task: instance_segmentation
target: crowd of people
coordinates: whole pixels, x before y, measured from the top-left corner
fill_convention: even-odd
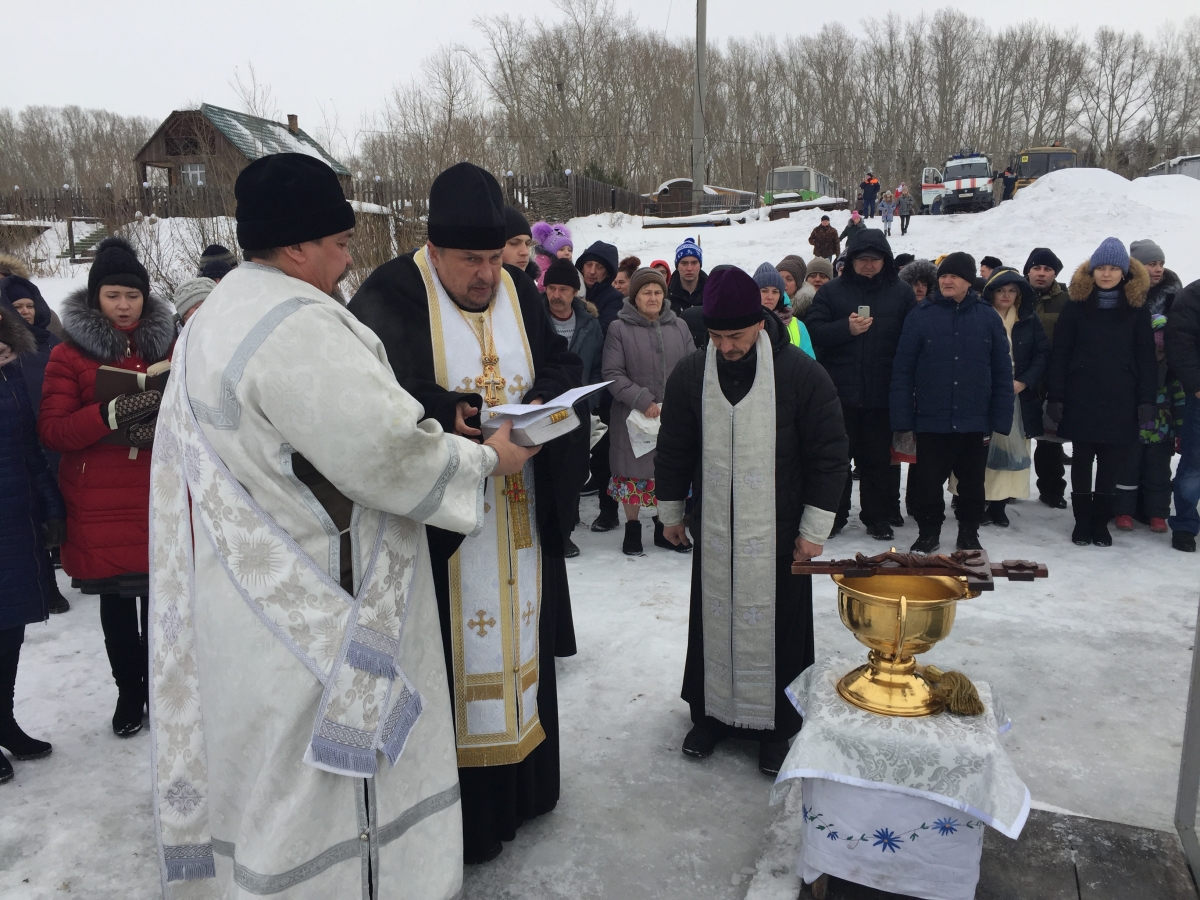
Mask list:
[[[568,224],[537,221],[504,202],[494,177],[465,162],[441,174],[430,192],[429,243],[378,268],[348,303],[339,292],[355,217],[330,169],[312,158],[284,153],[253,162],[237,181],[239,256],[216,244],[203,251],[196,276],[160,299],[133,247],[117,236],[99,244],[86,281],[54,315],[19,260],[0,259],[0,534],[6,578],[0,592],[0,745],[16,760],[38,759],[53,749],[16,725],[13,700],[24,627],[70,609],[54,578],[58,565],[81,593],[96,595],[117,698],[111,728],[125,739],[144,729],[146,710],[172,751],[155,762],[165,878],[217,877],[224,842],[200,840],[191,824],[204,790],[227,815],[267,816],[282,799],[237,787],[256,783],[245,747],[257,746],[262,766],[302,745],[308,767],[287,758],[294,795],[358,813],[365,844],[388,794],[344,795],[320,774],[376,776],[375,750],[409,760],[407,801],[431,812],[461,803],[462,829],[428,825],[469,863],[492,859],[523,821],[555,806],[560,775],[554,658],[576,652],[565,559],[579,556],[580,495],[599,496],[592,532],[622,530],[622,552],[643,557],[643,515],[652,517],[654,552],[692,553],[693,577],[684,696],[693,714],[683,753],[702,759],[728,736],[760,741],[759,768],[774,776],[801,721],[782,690],[813,658],[811,580],[790,575],[791,561],[815,558],[848,524],[857,481],[860,518],[870,538],[889,543],[903,524],[901,463],[907,463],[904,510],[918,524],[912,552],[938,552],[950,486],[960,550],[980,549],[980,526],[1009,527],[1008,503],[1029,498],[1032,475],[1042,504],[1074,514],[1071,542],[1104,547],[1140,522],[1190,553],[1200,526],[1200,281],[1183,288],[1155,241],[1106,238],[1063,284],[1064,264],[1049,247],[1034,248],[1020,269],[956,249],[932,260],[895,255],[888,239],[894,212],[905,232],[912,206],[871,182],[868,218],[855,214],[840,236],[826,215],[808,240],[814,250],[745,270],[724,262],[706,268],[703,246],[692,237],[649,265],[602,240],[577,253]],[[483,439],[487,410],[508,403],[544,404],[574,386],[607,384],[575,408],[584,426],[540,449],[518,447],[505,426]],[[165,389],[102,391],[115,376],[154,377],[170,363]],[[404,652],[423,627],[440,631],[444,653]],[[273,726],[244,715],[275,692],[280,705]],[[325,838],[296,822],[296,840],[318,857]],[[266,623],[274,651],[244,635],[246,621]],[[317,678],[299,688],[283,676],[297,659]],[[353,671],[355,690],[337,696],[339,665]],[[203,773],[196,775],[194,740],[207,740]],[[384,706],[353,712],[366,696],[385,696]],[[350,621],[320,618],[348,603]],[[199,699],[221,725],[203,728]],[[198,664],[196,647],[229,665]],[[14,774],[0,753],[0,783]]]

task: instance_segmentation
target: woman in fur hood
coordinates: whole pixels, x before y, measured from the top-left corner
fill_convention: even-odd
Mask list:
[[[99,594],[101,622],[119,698],[113,720],[114,733],[125,737],[140,731],[146,698],[149,492],[152,442],[160,395],[155,391],[126,394],[102,405],[94,400],[97,373],[101,365],[140,372],[169,356],[175,338],[174,309],[149,293],[149,275],[126,240],[113,236],[99,243],[86,288],[71,294],[61,308],[66,341],[54,348],[46,367],[38,432],[45,447],[63,454],[58,477],[67,508],[67,540],[61,547],[62,567],[83,593]],[[118,431],[121,444],[103,440]],[[142,601],[140,618],[136,609],[139,596]]]
[[[1075,271],[1068,290],[1071,302],[1065,305],[1056,323],[1047,386],[1047,415],[1058,424],[1058,436],[1073,443],[1072,504],[1076,524],[1071,539],[1078,545],[1112,546],[1106,523],[1112,518],[1117,477],[1139,435],[1140,423],[1154,419],[1157,384],[1157,368],[1149,309],[1145,306],[1150,280],[1144,265],[1130,257],[1120,240],[1110,237]],[[1096,479],[1093,491],[1092,463],[1096,463]]]

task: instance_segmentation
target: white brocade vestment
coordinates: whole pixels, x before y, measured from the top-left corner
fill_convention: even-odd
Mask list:
[[[523,472],[524,502],[513,505],[505,479],[492,479],[486,492],[481,533],[466,538],[449,562],[452,673],[458,764],[463,767],[517,764],[545,738],[537,710],[541,589],[541,551],[536,528],[533,464],[528,462]],[[413,255],[426,287],[436,381],[443,389],[484,394],[486,406],[519,402],[533,385],[533,361],[512,278],[504,270],[497,296],[485,314],[466,313],[450,300],[425,249]]]
[[[151,715],[156,821],[165,897],[450,898],[461,888],[461,828],[454,742],[428,552],[421,521],[465,533],[479,529],[486,477],[496,463],[493,451],[443,432],[396,383],[379,340],[331,297],[266,265],[242,264],[225,278],[183,332],[160,413],[151,486]],[[349,531],[354,594],[340,588],[341,534],[311,490],[292,471],[293,454],[300,454],[354,504]]]

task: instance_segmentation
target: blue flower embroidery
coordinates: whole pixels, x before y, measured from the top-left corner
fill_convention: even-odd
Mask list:
[[[873,834],[874,841],[873,846],[881,847],[881,852],[885,852],[889,850],[894,853],[899,845],[899,841],[891,830],[882,827]]]
[[[959,824],[955,818],[943,818],[935,821],[934,826],[938,831],[940,835],[944,836],[956,833]]]
[[[838,831],[829,831],[826,836],[831,840],[838,841]]]

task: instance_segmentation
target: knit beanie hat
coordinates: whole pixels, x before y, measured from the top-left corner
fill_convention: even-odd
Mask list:
[[[237,236],[243,250],[263,250],[294,245],[346,231],[355,228],[355,215],[332,168],[323,161],[301,153],[280,153],[262,157],[249,164],[238,176],[235,185]]]
[[[206,277],[199,277],[181,283],[176,289],[172,298],[176,310],[180,317],[184,316],[190,309],[203,302],[216,286],[216,282]]]
[[[1092,254],[1089,261],[1090,270],[1094,271],[1098,266],[1111,265],[1121,269],[1123,274],[1127,275],[1129,267],[1129,255],[1121,241],[1114,237],[1107,237]]]
[[[564,224],[559,223],[551,224],[544,221],[539,221],[532,226],[532,237],[549,255],[554,256],[562,249],[569,246],[574,248],[574,243],[569,228]]]
[[[730,266],[717,269],[710,273],[705,283],[703,293],[703,317],[706,328],[717,330],[736,330],[750,327],[764,318],[760,291],[756,281],[739,268]]]
[[[568,286],[577,291],[581,285],[579,273],[570,260],[556,258],[549,266],[543,278],[543,287],[554,284]]]
[[[113,236],[102,240],[97,246],[95,255],[88,278],[88,304],[94,308],[98,308],[98,292],[101,287],[107,285],[118,285],[141,290],[144,300],[149,301],[149,274],[137,257],[136,251],[124,238]]]
[[[833,266],[828,259],[816,257],[807,262],[806,276],[816,273],[825,275],[828,279],[832,279],[834,276]]]
[[[231,268],[236,267],[238,261],[235,255],[230,249],[218,244],[213,244],[206,247],[201,254],[199,264],[201,268],[210,263],[215,262],[222,262],[227,264]]]
[[[514,237],[528,235],[532,237],[532,231],[527,219],[521,212],[511,205],[504,205],[505,237],[506,242]]]
[[[807,273],[807,266],[803,259],[797,255],[789,254],[775,266],[776,270],[781,272],[786,271],[791,274],[797,286],[803,284]]]
[[[939,278],[944,275],[955,275],[969,282],[973,282],[977,275],[977,268],[974,258],[969,254],[961,251],[957,251],[946,255],[937,268],[937,277]]]
[[[856,209],[851,212],[851,219],[857,222],[860,218],[860,212]]]
[[[441,172],[430,187],[428,222],[428,239],[434,246],[444,248],[486,250],[495,250],[503,247],[506,241],[506,225],[502,192],[496,179],[486,170],[467,162],[461,162]]]
[[[753,279],[760,289],[767,287],[774,287],[778,289],[782,298],[787,295],[784,280],[777,269],[768,262],[763,262],[754,273]],[[803,283],[801,279],[797,284]]]
[[[628,292],[628,297],[632,301],[636,298],[639,291],[644,287],[650,284],[656,284],[661,287],[665,296],[667,289],[667,282],[659,270],[647,267],[643,267],[636,270],[631,277]]]
[[[1025,264],[1022,274],[1027,276],[1032,268],[1039,265],[1047,266],[1053,269],[1056,275],[1062,270],[1063,264],[1059,258],[1048,248],[1040,247],[1034,249],[1030,254]]]
[[[221,280],[235,267],[223,260],[215,260],[210,262],[205,263],[200,270],[198,277],[210,279],[216,282]]]
[[[1132,242],[1129,249],[1130,256],[1145,265],[1155,262],[1165,262],[1165,254],[1161,247],[1154,240],[1144,239]]]
[[[11,303],[23,299],[36,300],[39,295],[33,285],[26,279],[16,276],[9,276],[3,285],[0,285],[1,297]]]
[[[996,257],[988,255],[982,258],[979,262],[979,266],[985,266],[991,269],[995,269],[1003,267],[1002,261]]]
[[[703,266],[703,256],[701,248],[696,242],[694,238],[688,237],[678,246],[675,252],[675,263],[677,267],[680,260],[686,257],[695,257]]]

